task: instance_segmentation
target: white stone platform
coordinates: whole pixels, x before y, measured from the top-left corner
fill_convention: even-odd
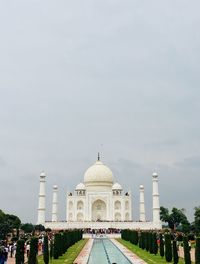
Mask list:
[[[44,226],[46,227],[44,228],[51,228],[52,230],[71,229],[110,229],[108,228],[117,229],[137,229],[144,230],[161,229],[162,227],[161,221],[157,223],[153,222],[132,222],[134,221],[125,222],[115,221],[117,222],[112,221],[102,222],[92,222],[88,221],[82,222],[68,222],[64,221],[62,222],[45,222]]]

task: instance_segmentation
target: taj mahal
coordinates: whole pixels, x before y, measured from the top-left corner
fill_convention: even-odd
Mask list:
[[[158,175],[155,171],[152,176],[152,221],[146,221],[145,210],[145,205],[144,186],[140,184],[139,189],[140,202],[139,211],[140,209],[138,221],[133,220],[132,203],[132,196],[130,191],[124,192],[122,187],[119,182],[114,182],[114,177],[111,169],[100,160],[100,156],[98,153],[98,158],[96,162],[85,171],[83,182],[77,184],[74,192],[68,192],[66,195],[66,221],[59,221],[58,216],[58,189],[57,185],[53,185],[52,213],[52,217],[51,221],[45,221],[46,207],[45,205],[46,201],[45,187],[46,181],[46,175],[43,171],[40,176],[39,202],[38,211],[38,217],[37,224],[43,224],[46,228],[57,229],[85,228],[100,229],[106,229],[110,228],[121,229],[161,229],[158,183]]]

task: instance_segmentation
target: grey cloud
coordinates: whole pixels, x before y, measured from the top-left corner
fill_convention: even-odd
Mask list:
[[[175,166],[181,167],[183,168],[196,169],[200,168],[200,156],[194,156],[186,158],[183,160],[175,163]]]
[[[83,181],[84,172],[96,159],[98,150],[102,153],[102,159],[113,171],[116,178],[126,189],[131,188],[134,196],[135,213],[137,218],[138,206],[138,188],[141,183],[145,185],[148,217],[151,218],[151,175],[154,168],[158,168],[161,200],[163,206],[176,206],[181,208],[185,206],[191,218],[193,213],[191,209],[199,204],[198,199],[200,143],[199,106],[200,93],[199,88],[200,79],[198,70],[200,57],[199,11],[200,5],[199,1],[155,1],[100,1],[44,1],[40,2],[20,0],[20,1],[1,1],[0,12],[1,34],[0,51],[0,145],[2,160],[0,160],[0,184],[4,187],[0,194],[0,207],[6,211],[12,211],[19,215],[23,221],[36,221],[38,197],[39,175],[42,170],[47,171],[47,199],[48,219],[50,218],[52,191],[52,185],[56,183],[59,187],[60,218],[65,219],[65,200],[66,190],[72,190],[79,181]]]

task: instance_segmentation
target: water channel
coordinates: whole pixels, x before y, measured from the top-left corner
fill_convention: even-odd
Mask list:
[[[88,264],[130,264],[133,263],[129,261],[126,257],[110,240],[106,238],[95,238],[94,241],[90,255],[88,262]]]

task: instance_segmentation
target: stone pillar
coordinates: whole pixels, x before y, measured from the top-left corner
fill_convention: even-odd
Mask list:
[[[52,222],[57,222],[58,220],[58,189],[57,185],[54,185],[53,188],[53,194],[52,209]]]
[[[153,200],[153,222],[156,223],[160,223],[160,207],[159,200],[158,183],[158,175],[155,171],[152,176],[153,186],[153,194],[152,192]]]
[[[142,222],[145,222],[146,221],[145,212],[145,207],[144,192],[144,186],[142,185],[140,185],[140,216],[139,220]]]
[[[40,181],[39,194],[39,198],[38,213],[38,217],[37,224],[39,224],[44,225],[45,223],[45,197],[46,199],[45,194],[45,180],[46,176],[44,172],[43,171],[40,175]]]

